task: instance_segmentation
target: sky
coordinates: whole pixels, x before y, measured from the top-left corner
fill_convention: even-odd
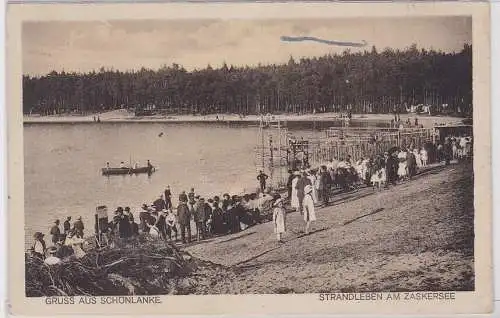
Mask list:
[[[136,70],[142,67],[155,69],[174,63],[180,64],[188,70],[204,68],[209,64],[213,67],[218,67],[224,63],[241,66],[287,62],[291,55],[295,58],[320,56],[342,52],[347,48],[314,42],[282,42],[280,36],[310,36],[332,41],[367,42],[366,48],[350,48],[350,52],[370,50],[373,45],[379,50],[386,48],[403,49],[415,44],[420,48],[433,49],[449,52],[460,51],[466,43],[472,43],[471,17],[427,17],[422,18],[382,18],[283,20],[132,20],[69,22],[25,22],[23,26],[23,73],[30,75],[43,75],[52,71],[85,72],[101,69]]]

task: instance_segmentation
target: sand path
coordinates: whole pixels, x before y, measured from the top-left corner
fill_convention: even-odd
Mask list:
[[[449,166],[436,166],[423,173],[413,180],[384,191],[374,192],[371,188],[333,197],[334,201],[331,206],[317,210],[318,221],[314,225],[314,233],[304,237],[300,232],[303,228],[303,221],[298,213],[288,213],[287,224],[288,230],[281,245],[276,242],[271,223],[255,226],[235,235],[220,237],[185,248],[194,256],[224,266],[215,271],[210,267],[201,267],[198,275],[208,281],[201,281],[196,293],[249,293],[328,292],[428,290],[472,290],[474,285],[473,262],[473,220],[472,163],[461,163]]]

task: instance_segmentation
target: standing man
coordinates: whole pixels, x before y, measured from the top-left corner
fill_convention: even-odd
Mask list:
[[[331,178],[326,166],[321,166],[320,182],[321,186],[321,196],[324,206],[327,206],[329,203],[329,191],[331,182]]]
[[[172,208],[171,196],[172,196],[171,190],[169,185],[168,185],[165,190],[164,193],[165,207],[167,210]]]
[[[261,169],[259,172],[259,176],[258,174],[257,179],[258,180],[260,184],[260,188],[263,193],[266,187],[266,182],[268,178],[268,176],[266,174],[265,175]]]
[[[385,187],[388,188],[389,183],[396,185],[396,181],[397,175],[396,171],[397,163],[395,159],[389,152],[385,152],[384,157],[385,155],[385,163],[386,169],[387,181]]]
[[[195,197],[195,193],[194,188],[191,188],[191,190],[188,194],[187,197],[188,195],[189,202],[190,202],[194,201]]]
[[[204,198],[199,198],[198,202],[194,208],[194,220],[196,224],[197,240],[200,241],[200,240],[205,238],[205,222],[207,218],[206,212],[207,212],[205,205]]]
[[[71,216],[68,216],[66,220],[64,222],[63,227],[64,233],[66,236],[69,232],[71,228]]]
[[[51,229],[50,232],[50,233],[52,236],[52,243],[55,244],[58,242],[61,235],[60,228],[59,229],[60,221],[58,220],[59,219],[55,220],[54,224]]]
[[[188,197],[186,193],[184,192],[186,191],[182,191],[180,195],[179,196],[179,202],[186,202],[188,201]]]
[[[181,233],[181,238],[183,243],[186,243],[186,229],[187,231],[187,236],[188,234],[187,242],[191,242],[191,227],[190,229],[191,214],[187,204],[187,201],[181,200],[177,208],[177,215]]]
[[[83,238],[84,236],[84,227],[81,216],[79,216],[73,226],[76,233],[75,233],[77,238]]]

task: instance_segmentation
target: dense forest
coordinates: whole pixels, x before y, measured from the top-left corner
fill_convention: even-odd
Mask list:
[[[233,113],[248,114],[292,112],[299,113],[350,110],[355,113],[385,113],[398,109],[404,113],[406,107],[419,104],[430,105],[434,110],[468,114],[472,111],[472,46],[467,45],[458,53],[445,53],[432,50],[419,49],[415,45],[405,50],[386,49],[380,53],[375,48],[359,53],[345,52],[341,54],[296,60],[291,57],[287,64],[237,67],[224,64],[221,68],[213,68],[209,65],[203,69],[188,71],[176,63],[157,70],[144,69],[126,72],[103,69],[84,74],[63,72],[53,72],[41,77],[23,76],[23,109],[26,114],[58,114],[72,112],[86,114],[122,108],[133,109],[152,109],[165,113]]]

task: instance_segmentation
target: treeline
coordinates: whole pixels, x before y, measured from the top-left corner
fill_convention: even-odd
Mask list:
[[[298,113],[351,110],[355,113],[373,112],[386,113],[398,109],[404,112],[406,106],[422,104],[430,105],[436,110],[442,110],[441,105],[447,104],[446,111],[469,114],[472,110],[472,46],[467,45],[458,53],[445,53],[432,50],[418,49],[415,45],[405,50],[386,49],[379,53],[375,48],[361,53],[345,53],[314,58],[290,59],[287,64],[237,67],[224,65],[214,70],[209,64],[206,68],[189,72],[179,65],[165,66],[158,70],[142,69],[138,71],[123,72],[103,69],[84,74],[53,71],[47,75],[39,77],[23,76],[23,108],[25,113],[51,114],[73,112],[85,114],[122,108],[137,109],[153,108],[168,113],[232,113],[249,114],[291,112]]]

